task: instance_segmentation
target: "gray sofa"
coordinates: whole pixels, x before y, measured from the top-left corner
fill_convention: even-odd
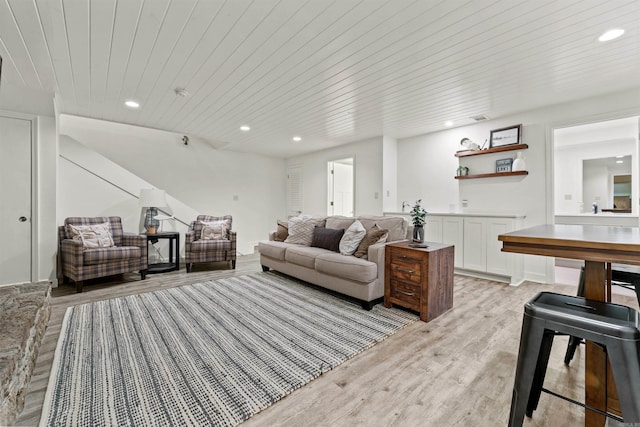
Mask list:
[[[379,216],[361,216],[357,218],[368,232],[375,226],[389,231],[386,241],[369,246],[366,257],[360,258],[352,255],[348,256],[326,249],[298,244],[275,241],[276,232],[270,233],[269,240],[259,242],[260,261],[265,272],[271,269],[342,294],[359,299],[364,309],[369,309],[384,296],[385,243],[408,239],[412,234],[413,228],[403,217]],[[325,218],[323,224],[326,228],[346,229],[357,219],[338,216],[330,216]]]

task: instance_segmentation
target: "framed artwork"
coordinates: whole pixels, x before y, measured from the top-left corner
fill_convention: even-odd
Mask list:
[[[490,147],[488,148],[493,148],[511,145],[520,144],[521,142],[521,133],[522,125],[521,124],[517,125],[494,130],[490,131]]]
[[[512,158],[508,158],[506,159],[501,159],[496,161],[496,173],[503,172],[511,172],[512,170],[513,159]]]

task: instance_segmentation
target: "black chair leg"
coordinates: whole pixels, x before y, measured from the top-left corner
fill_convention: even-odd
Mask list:
[[[236,267],[236,261],[235,259],[231,261],[232,269],[235,269]]]
[[[192,264],[187,262],[186,265],[186,270],[188,274],[191,270]]]
[[[267,272],[271,269],[269,267],[262,265],[262,270],[263,272]]]
[[[534,410],[536,410],[540,399],[552,346],[555,332],[546,330],[544,333],[536,366],[531,388],[531,393],[527,405],[526,416],[531,417]]]
[[[576,349],[582,342],[583,344],[583,340],[577,337],[571,336],[570,335],[569,340],[569,341],[565,355],[564,360],[565,365],[569,365],[575,354]]]
[[[76,287],[76,293],[82,293],[83,291],[83,281],[81,280],[79,281],[75,281]]]

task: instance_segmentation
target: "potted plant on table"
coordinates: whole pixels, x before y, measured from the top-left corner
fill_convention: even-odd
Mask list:
[[[422,243],[424,240],[424,226],[426,219],[427,212],[421,205],[421,198],[415,202],[415,203],[410,213],[412,221],[414,227],[413,234],[413,241],[415,242]]]

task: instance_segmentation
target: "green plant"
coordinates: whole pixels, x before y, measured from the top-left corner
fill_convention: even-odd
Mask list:
[[[427,212],[421,205],[421,199],[418,199],[410,212],[412,218],[412,222],[415,227],[420,227],[424,226],[426,219]]]

